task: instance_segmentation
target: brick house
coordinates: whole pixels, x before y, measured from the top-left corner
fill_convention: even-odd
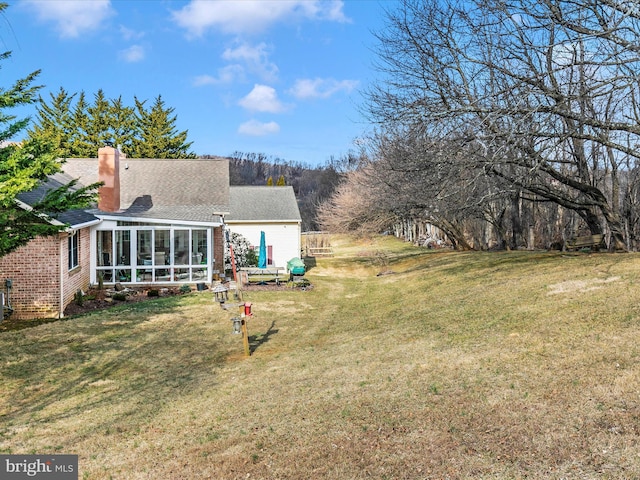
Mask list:
[[[85,289],[89,284],[90,227],[99,223],[99,219],[93,215],[81,210],[62,213],[56,221],[69,226],[65,231],[55,236],[38,237],[10,254],[0,258],[0,277],[3,287],[7,279],[11,280],[12,288],[8,289],[10,304],[14,310],[14,316],[20,319],[57,317],[67,304],[71,302],[79,289]],[[24,209],[43,198],[47,191],[67,183],[72,179],[66,174],[56,174],[34,190],[19,196],[18,201]]]
[[[97,159],[68,159],[63,165],[63,173],[55,175],[35,190],[19,197],[19,203],[26,209],[49,190],[74,179],[84,186],[102,180],[97,208],[64,213],[55,220],[69,226],[57,236],[39,238],[0,259],[0,286],[5,286],[8,278],[13,286],[8,292],[14,319],[62,317],[65,308],[73,299],[77,291],[98,283],[101,277],[105,285],[120,283],[135,286],[154,284],[171,285],[210,283],[224,264],[224,215],[229,211],[229,165],[227,159],[166,160],[162,159],[126,159],[113,147],[104,147],[99,150]]]
[[[21,319],[62,317],[65,309],[79,290],[85,290],[101,281],[107,286],[121,283],[128,286],[159,285],[164,286],[203,283],[210,284],[219,273],[224,273],[225,228],[241,234],[257,245],[259,232],[265,230],[270,246],[270,264],[284,267],[289,259],[300,255],[300,215],[292,187],[229,187],[229,159],[128,159],[113,147],[104,147],[98,150],[98,158],[67,159],[62,166],[63,172],[52,176],[35,190],[19,195],[18,202],[26,210],[49,191],[76,179],[81,186],[103,181],[95,208],[65,212],[54,221],[68,227],[56,236],[37,238],[10,254],[0,258],[0,289],[10,280],[12,287],[8,292],[14,318]]]

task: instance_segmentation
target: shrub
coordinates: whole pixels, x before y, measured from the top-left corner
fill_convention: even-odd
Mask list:
[[[113,301],[114,300],[121,301],[126,301],[127,297],[126,294],[122,293],[117,293],[112,296]]]
[[[75,302],[78,306],[82,306],[84,302],[84,298],[85,296],[82,290],[78,290],[74,296],[74,300]]]
[[[159,290],[157,289],[151,289],[147,291],[147,296],[150,297],[159,297]]]
[[[189,293],[191,292],[191,288],[189,285],[185,284],[184,284],[179,288],[180,293]]]
[[[233,248],[236,266],[238,268],[258,265],[257,264],[258,259],[257,254],[250,242],[243,236],[234,232],[231,232],[229,241]],[[225,253],[225,271],[228,271],[232,269],[231,261],[228,249]]]

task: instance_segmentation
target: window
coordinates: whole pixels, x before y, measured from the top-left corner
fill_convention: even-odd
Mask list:
[[[179,226],[154,225],[136,224],[136,226],[119,226],[112,230],[101,230],[96,232],[95,250],[97,254],[95,262],[95,279],[101,278],[108,283],[118,282],[137,283],[180,282],[210,279],[210,269],[213,262],[209,259],[212,250],[210,246],[212,231],[208,229]]]
[[[71,270],[78,267],[78,235],[76,231],[75,231],[69,235],[68,240],[68,269]]]

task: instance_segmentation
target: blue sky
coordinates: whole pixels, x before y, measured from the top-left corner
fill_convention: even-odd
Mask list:
[[[159,94],[178,117],[177,129],[188,130],[194,153],[227,156],[236,151],[258,153],[311,165],[321,165],[332,156],[339,157],[354,149],[354,142],[370,129],[359,111],[362,101],[362,92],[376,76],[373,68],[375,40],[372,33],[383,26],[383,9],[395,6],[393,1],[361,0],[332,1],[298,0],[22,0],[10,4],[0,21],[0,39],[3,51],[11,50],[11,58],[0,63],[3,88],[34,70],[42,69],[38,83],[44,85],[41,95],[47,100],[62,87],[69,93],[85,92],[90,102],[100,88],[109,99],[121,96],[126,105],[134,105],[134,95],[150,104]]]

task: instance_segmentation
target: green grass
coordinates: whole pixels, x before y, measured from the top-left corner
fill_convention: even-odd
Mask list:
[[[231,334],[233,310],[222,310],[208,291],[132,304],[62,321],[0,333],[0,453],[74,453],[80,455],[80,479],[211,478],[348,479],[367,478],[411,479],[440,478],[640,478],[640,348],[637,341],[640,333],[640,254],[570,254],[536,252],[464,253],[418,249],[387,236],[368,240],[334,239],[334,258],[319,258],[306,275],[313,288],[244,292],[244,300],[253,303],[254,317],[248,320],[253,356],[244,358],[241,337]]]

